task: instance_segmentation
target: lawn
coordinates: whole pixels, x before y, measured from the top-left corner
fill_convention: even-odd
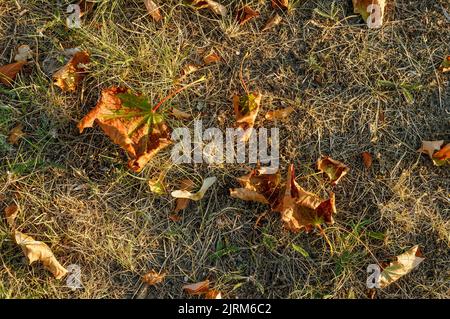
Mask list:
[[[66,22],[68,1],[0,0],[0,66],[13,62],[17,46],[27,44],[34,54],[11,86],[0,85],[0,211],[15,203],[20,210],[15,222],[19,230],[48,245],[64,268],[73,265],[80,271],[81,289],[71,289],[66,277],[58,281],[38,262],[30,265],[14,240],[3,213],[0,222],[0,298],[185,298],[184,285],[208,279],[224,298],[448,298],[450,294],[450,174],[448,166],[435,166],[428,156],[417,152],[423,140],[450,142],[450,74],[438,70],[443,58],[450,54],[450,3],[446,0],[390,0],[382,29],[369,29],[348,0],[290,0],[290,10],[273,9],[269,1],[257,0],[238,1],[217,0],[229,9],[224,18],[207,9],[196,10],[179,0],[160,1],[163,19],[156,23],[141,0],[99,0],[94,8],[82,17],[81,28],[68,28]],[[240,187],[237,179],[255,166],[247,163],[198,164],[175,164],[170,157],[170,147],[161,150],[139,173],[127,168],[128,154],[112,142],[97,125],[80,134],[77,124],[96,105],[103,89],[116,85],[141,93],[155,104],[181,84],[187,85],[203,77],[205,81],[189,87],[161,106],[162,111],[174,107],[191,115],[189,120],[167,119],[171,127],[194,128],[194,120],[202,120],[204,129],[215,127],[223,131],[234,126],[233,94],[244,94],[246,87],[263,95],[254,127],[279,128],[280,173],[284,180],[290,164],[294,165],[299,186],[324,198],[334,191],[337,211],[333,223],[307,233],[287,230],[279,215],[264,204],[231,198],[230,188]],[[415,270],[384,289],[367,289],[367,266],[389,260],[418,244],[425,259]],[[63,51],[78,47],[90,53],[88,71],[74,92],[65,92],[53,84],[52,74],[68,60]],[[170,193],[180,188],[180,180],[190,179],[198,190],[205,178],[214,176],[218,179],[201,200],[193,202],[174,219],[175,200]],[[350,171],[333,187],[317,168],[316,161],[326,155],[347,165]],[[241,26],[233,12],[245,3],[261,14]],[[215,51],[221,59],[179,79],[187,65],[200,65],[206,53]],[[291,107],[295,110],[285,120],[267,121],[264,116],[268,111]],[[147,285],[141,279],[150,269],[167,274],[161,284]],[[7,140],[12,129],[21,123],[25,135],[14,145]],[[155,194],[148,182],[163,176],[167,193]],[[282,17],[281,24],[262,32],[265,22],[276,13]],[[366,169],[361,156],[364,151],[373,155],[373,165]]]

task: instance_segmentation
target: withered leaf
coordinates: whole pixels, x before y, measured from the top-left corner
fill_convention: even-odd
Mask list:
[[[188,3],[197,9],[201,9],[205,8],[209,9],[216,14],[221,16],[224,17],[226,16],[228,11],[226,7],[223,5],[215,1],[209,0],[187,0]]]
[[[162,282],[164,279],[166,275],[165,273],[159,273],[154,270],[150,270],[148,273],[143,276],[142,280],[147,284],[151,286]]]
[[[155,21],[158,22],[162,19],[162,16],[160,10],[158,6],[154,1],[150,0],[144,0],[144,2],[148,12]]]
[[[334,224],[333,216],[336,212],[335,203],[335,198],[334,193],[330,193],[330,198],[327,200],[323,200],[315,194],[306,191],[297,184],[295,180],[294,168],[292,164],[289,169],[283,197],[278,205],[274,210],[281,213],[281,218],[286,228],[292,231],[297,232],[303,230],[308,232],[315,227],[321,227],[319,226],[324,223],[329,224]]]
[[[210,284],[209,280],[206,280],[201,282],[185,285],[182,288],[190,295],[200,295],[208,293],[209,289],[209,284]]]
[[[15,56],[14,60],[17,62],[25,62],[33,57],[32,52],[29,46],[27,45],[20,45],[17,49],[17,53]]]
[[[176,214],[181,211],[187,208],[188,204],[189,206],[190,199],[186,198],[177,198],[176,201],[176,206],[174,211],[175,213]],[[186,191],[190,191],[192,190],[194,186],[194,182],[192,180],[188,179],[184,179],[180,182],[180,186],[181,190]]]
[[[294,108],[292,107],[287,107],[282,109],[276,110],[272,110],[267,112],[265,116],[266,119],[269,120],[280,120],[288,118],[293,111],[294,113]]]
[[[242,25],[251,20],[259,16],[260,15],[258,11],[253,10],[250,6],[246,5],[236,11],[236,18],[240,25]]]
[[[369,152],[364,152],[361,154],[363,161],[364,165],[366,169],[370,169],[371,166],[373,161],[372,156]]]
[[[177,190],[172,192],[171,195],[176,198],[182,198],[191,200],[196,201],[198,201],[202,199],[209,188],[216,182],[217,178],[215,177],[209,177],[204,180],[204,181],[199,191],[195,193],[192,193],[186,190]]]
[[[205,295],[205,299],[222,299],[222,297],[221,292],[218,291],[214,289],[212,289],[208,291]]]
[[[432,160],[433,156],[433,155],[436,151],[440,150],[442,145],[444,144],[444,140],[441,140],[437,141],[422,141],[422,147],[417,150],[418,152],[427,154]]]
[[[96,3],[88,0],[80,0],[78,3],[78,4],[80,8],[80,17],[82,17],[85,15],[90,13],[93,9]]]
[[[95,121],[99,125],[106,135],[116,144],[122,147],[128,154],[130,158],[128,165],[130,169],[138,172],[160,151],[171,144],[170,135],[170,130],[164,121],[161,115],[153,112],[147,101],[143,98],[130,93],[124,88],[112,87],[103,90],[99,101],[95,107],[82,119],[78,125],[80,133],[86,128],[93,126]]]
[[[317,161],[317,166],[319,170],[327,175],[330,180],[331,185],[336,185],[341,179],[343,177],[348,173],[349,169],[346,165],[339,161],[338,161],[326,156]]]
[[[158,178],[158,179],[153,180],[149,180],[148,182],[150,189],[151,192],[158,195],[162,195],[166,194],[166,188],[162,180]]]
[[[282,22],[282,17],[278,14],[276,14],[268,20],[262,30],[262,31],[266,31],[270,29],[271,29],[276,26]]]
[[[180,110],[176,108],[172,108],[171,113],[174,117],[181,120],[185,119],[189,119],[192,118],[192,115],[186,112]]]
[[[13,204],[8,206],[7,206],[4,211],[5,211],[5,214],[8,226],[12,228],[13,228],[14,223],[19,211],[19,209],[17,205]]]
[[[258,92],[254,92],[241,97],[235,94],[233,97],[233,104],[234,112],[236,117],[237,127],[243,131],[242,141],[246,142],[250,138],[255,121],[259,111],[262,97],[262,94]]]
[[[13,145],[17,145],[20,139],[27,135],[23,132],[23,126],[22,124],[18,124],[11,130],[8,136],[8,143],[12,144]]]
[[[360,14],[364,20],[365,21],[367,22],[368,18],[371,16],[371,12],[369,12],[369,6],[377,6],[379,7],[380,21],[380,26],[381,26],[383,22],[386,4],[386,0],[353,0],[354,13]]]
[[[380,288],[384,288],[391,284],[410,272],[420,264],[424,259],[421,253],[420,249],[418,245],[417,245],[400,255],[396,257],[396,260],[389,263],[389,266],[384,268],[380,275],[379,282]]]
[[[435,165],[438,166],[442,166],[446,164],[449,165],[450,163],[450,143],[440,149],[438,152],[434,153],[432,158]]]
[[[427,154],[433,161],[434,165],[438,166],[442,166],[446,164],[450,164],[450,143],[444,146],[443,147],[444,141],[440,140],[438,141],[422,141],[422,145],[418,152]]]
[[[19,73],[27,62],[25,61],[21,61],[1,66],[0,67],[0,82],[6,85],[11,86],[18,73]]]
[[[29,262],[30,265],[36,261],[40,261],[44,266],[47,269],[53,274],[56,279],[60,279],[64,277],[68,272],[58,261],[49,247],[43,242],[34,240],[32,237],[22,233],[18,231],[13,232],[15,241],[22,249]]]
[[[67,64],[53,74],[53,80],[55,85],[59,87],[64,91],[75,91],[79,83],[84,76],[86,71],[86,67],[90,60],[89,54],[85,51],[81,51],[74,54]]]
[[[209,65],[221,61],[221,56],[216,53],[212,51],[212,52],[203,57],[203,61],[205,65]]]
[[[275,8],[288,9],[289,7],[289,0],[271,0],[272,7]]]
[[[450,72],[450,55],[446,57],[445,57],[440,67],[440,69],[443,73]]]

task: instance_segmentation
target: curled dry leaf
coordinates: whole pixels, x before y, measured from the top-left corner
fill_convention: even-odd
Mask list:
[[[188,3],[197,9],[201,9],[205,8],[209,9],[216,14],[221,16],[224,17],[227,15],[227,8],[223,5],[215,1],[209,0],[187,0]]]
[[[434,165],[438,166],[442,166],[446,164],[450,164],[450,143],[444,146],[443,147],[444,141],[440,140],[438,141],[422,141],[422,145],[418,152],[427,154],[433,161]]]
[[[285,9],[285,10],[289,8],[289,0],[271,0],[272,7],[274,8],[278,8]]]
[[[281,218],[286,228],[292,231],[297,232],[303,230],[308,232],[315,227],[320,227],[322,223],[330,224],[334,224],[333,216],[336,212],[335,203],[335,198],[334,193],[330,193],[330,198],[327,200],[322,200],[316,195],[306,191],[297,184],[295,180],[294,168],[292,164],[288,171],[287,179],[284,191],[284,194],[280,202],[274,210],[281,213]]]
[[[384,288],[391,284],[410,272],[420,264],[424,259],[421,253],[420,249],[418,245],[416,245],[404,253],[396,257],[396,260],[389,263],[388,267],[385,267],[381,273],[379,281],[380,288]]]
[[[258,11],[253,10],[250,6],[246,5],[236,11],[236,18],[240,25],[242,25],[255,18],[259,16],[260,15]]]
[[[200,295],[205,294],[209,292],[209,284],[210,284],[209,280],[206,280],[201,282],[185,285],[182,288],[190,295]]]
[[[221,56],[214,52],[210,52],[210,53],[203,57],[203,61],[205,65],[209,65],[221,61]]]
[[[86,66],[90,60],[89,54],[85,51],[81,51],[74,54],[67,64],[53,74],[53,80],[55,85],[59,87],[64,91],[75,91],[79,83],[84,76],[86,71]]]
[[[373,162],[372,155],[368,152],[364,152],[361,154],[364,165],[366,169],[370,169],[370,166],[371,168]]]
[[[241,97],[235,94],[233,97],[233,104],[234,112],[236,117],[237,127],[241,129],[243,134],[241,138],[244,142],[248,141],[251,135],[254,124],[259,111],[262,97],[262,94],[258,92],[254,92]]]
[[[15,220],[18,214],[19,210],[18,206],[14,204],[12,204],[5,208],[5,214],[8,226],[12,228],[13,228]]]
[[[177,190],[172,192],[171,195],[175,198],[182,198],[191,200],[196,201],[198,201],[202,199],[209,188],[216,182],[217,178],[215,177],[209,177],[204,180],[204,181],[199,191],[195,193],[192,193],[186,190]]]
[[[189,206],[190,199],[186,198],[177,198],[176,201],[176,206],[174,211],[175,213],[176,214],[181,211],[187,208],[188,204]],[[185,179],[180,182],[180,186],[181,190],[186,191],[190,191],[192,190],[194,186],[194,182],[189,179]]]
[[[275,16],[271,17],[266,23],[262,30],[262,31],[266,31],[270,29],[271,29],[276,26],[282,22],[282,18],[279,14],[275,14]]]
[[[88,0],[80,0],[78,3],[78,4],[80,8],[80,17],[82,17],[85,15],[90,13],[93,9],[96,3]]]
[[[164,279],[166,275],[165,273],[159,273],[154,270],[152,270],[150,271],[142,277],[142,280],[147,284],[151,286],[162,282]]]
[[[445,57],[440,67],[440,69],[443,73],[450,72],[450,55],[446,57]]]
[[[17,62],[27,62],[27,60],[32,58],[33,56],[32,52],[29,46],[27,45],[20,45],[17,50],[17,54],[15,56],[14,60]]]
[[[346,165],[341,162],[340,162],[329,157],[323,157],[322,159],[318,160],[317,165],[318,169],[322,172],[326,174],[330,180],[331,185],[336,185],[340,180],[343,177],[348,173],[349,169]]]
[[[20,139],[27,135],[23,132],[23,125],[21,124],[19,124],[13,128],[10,132],[8,136],[8,143],[12,144],[13,145],[17,145]]]
[[[162,16],[160,10],[158,6],[154,1],[150,0],[144,0],[144,2],[148,12],[156,22],[159,22],[162,18]]]
[[[222,299],[222,296],[220,292],[214,289],[212,289],[208,291],[205,295],[205,299]]]
[[[34,240],[32,237],[22,233],[18,231],[13,232],[15,241],[22,249],[29,262],[30,266],[34,261],[40,261],[44,266],[47,269],[53,274],[56,279],[60,279],[64,277],[68,272],[58,261],[49,247],[43,242]]]
[[[192,118],[192,115],[186,112],[180,110],[176,108],[172,108],[171,113],[174,117],[181,120],[185,119],[189,119]]]
[[[265,118],[268,120],[279,120],[288,118],[293,111],[294,113],[294,108],[292,107],[288,107],[282,109],[269,111],[266,113]]]
[[[379,6],[380,21],[381,25],[380,26],[382,25],[385,11],[386,4],[386,0],[353,0],[354,13],[360,14],[366,23],[368,19],[371,14],[369,6]]]
[[[148,105],[148,101],[141,97],[130,93],[124,88],[112,87],[103,90],[99,101],[95,107],[79,122],[78,127],[81,134],[85,128],[93,126],[95,121],[99,125],[106,135],[116,144],[122,147],[128,154],[131,159],[128,164],[129,168],[138,172],[160,151],[171,144],[170,135],[170,130],[164,121],[161,115],[154,113]]]
[[[0,67],[0,82],[6,85],[11,86],[18,73],[20,72],[26,63],[26,61],[21,61],[1,66]]]

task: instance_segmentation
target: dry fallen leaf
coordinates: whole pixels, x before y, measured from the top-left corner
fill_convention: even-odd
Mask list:
[[[348,173],[349,169],[346,165],[341,162],[340,162],[329,157],[324,157],[317,161],[317,166],[319,170],[327,175],[330,180],[331,185],[336,185],[340,180],[343,177]]]
[[[53,74],[53,80],[55,85],[59,87],[64,91],[75,91],[79,83],[84,76],[86,71],[86,66],[90,60],[89,55],[86,51],[82,51],[74,54],[67,64]]]
[[[151,0],[144,0],[144,2],[148,12],[156,22],[159,22],[162,18],[162,16],[159,8],[157,4],[155,4],[155,2]]]
[[[222,296],[220,292],[216,290],[212,289],[208,291],[205,295],[205,299],[222,299]]]
[[[12,204],[5,208],[5,214],[8,226],[12,228],[13,228],[15,220],[18,214],[19,210],[18,206],[14,204]]]
[[[292,112],[294,112],[294,108],[292,107],[287,107],[287,108],[276,110],[268,111],[265,116],[266,119],[269,120],[279,120],[284,119],[289,117]]]
[[[289,0],[271,0],[272,7],[275,8],[288,9],[289,7]]]
[[[205,8],[209,9],[216,14],[221,16],[224,17],[226,16],[228,11],[227,10],[225,6],[215,1],[209,0],[187,0],[189,4],[196,8],[197,9],[201,9]]]
[[[128,164],[131,169],[138,172],[160,151],[171,144],[170,135],[170,130],[164,121],[161,115],[152,111],[151,107],[149,108],[147,100],[142,97],[130,93],[124,88],[113,87],[102,90],[101,98],[95,107],[79,122],[78,127],[81,134],[85,128],[93,126],[95,121],[99,125],[106,135],[108,135],[114,143],[126,150],[131,159]]]
[[[444,146],[443,147],[444,142],[445,141],[441,140],[437,141],[422,141],[422,147],[416,151],[427,154],[431,158],[435,166],[442,166],[446,164],[450,164],[450,143]]]
[[[199,191],[195,193],[192,193],[186,190],[177,190],[172,192],[171,195],[175,198],[182,198],[191,200],[196,201],[198,201],[202,199],[209,188],[216,182],[217,178],[215,177],[209,177],[204,180],[204,181]]]
[[[23,132],[23,125],[21,124],[19,124],[13,128],[10,132],[8,136],[8,143],[12,144],[13,145],[17,145],[20,139],[27,135]]]
[[[46,269],[47,269],[53,274],[56,279],[61,279],[66,275],[68,271],[58,262],[50,248],[44,243],[39,241],[34,240],[32,237],[22,233],[18,231],[13,232],[15,241],[22,249],[29,262],[30,266],[34,261],[41,261]]]
[[[205,65],[209,65],[221,61],[221,56],[214,52],[210,52],[210,53],[203,57],[203,61]]]
[[[159,273],[154,270],[152,270],[143,276],[142,280],[147,284],[151,286],[159,283],[163,281],[166,275],[165,273]]]
[[[18,47],[17,52],[14,59],[17,62],[27,62],[27,60],[31,59],[33,56],[32,52],[29,46],[27,45],[22,45]]]
[[[192,118],[192,115],[186,112],[180,110],[176,108],[172,108],[171,113],[174,117],[181,120],[185,119],[189,119]]]
[[[380,20],[381,26],[383,22],[386,4],[386,0],[353,0],[354,13],[360,14],[366,22],[371,14],[368,10],[370,5],[377,5],[379,6],[380,14]]]
[[[209,292],[209,280],[205,280],[205,281],[200,282],[186,285],[182,287],[189,295],[200,295],[205,294]]]
[[[364,152],[361,154],[363,161],[364,165],[366,169],[370,169],[371,166],[373,161],[372,156],[369,152]]]
[[[20,61],[22,62],[17,62],[9,64],[2,66],[0,66],[0,82],[1,82],[6,85],[11,86],[18,73],[20,72],[26,63],[26,61]]]
[[[255,121],[259,111],[262,97],[261,93],[257,92],[253,92],[241,97],[235,94],[233,97],[233,104],[234,112],[236,117],[237,127],[243,130],[242,141],[246,142],[250,138]]]
[[[333,216],[336,212],[335,203],[335,198],[334,193],[330,193],[330,198],[327,200],[321,200],[318,196],[303,189],[296,183],[293,164],[291,165],[288,171],[287,179],[283,196],[280,202],[273,210],[281,213],[281,218],[286,228],[292,231],[297,232],[303,230],[308,232],[315,227],[320,227],[322,223],[330,224],[334,224]]]
[[[262,29],[262,31],[266,31],[270,29],[271,29],[276,26],[282,22],[282,18],[279,14],[275,14],[275,16],[274,16],[267,21],[265,25]]]
[[[188,204],[189,206],[190,199],[184,198],[177,198],[176,201],[176,206],[174,212],[176,214],[181,211],[187,208]],[[185,179],[180,182],[180,189],[184,191],[190,191],[192,190],[194,186],[194,182],[189,179]],[[173,215],[176,216],[178,215]]]
[[[418,245],[416,245],[404,253],[396,257],[396,260],[389,263],[389,266],[384,268],[380,275],[380,288],[384,288],[410,272],[420,264],[425,258],[423,258]]]
[[[446,57],[445,57],[440,67],[440,69],[443,73],[450,72],[450,55]]]
[[[80,8],[80,17],[82,17],[87,14],[91,12],[94,7],[95,4],[96,3],[88,0],[80,0],[78,3],[78,4]]]
[[[238,21],[240,25],[242,25],[251,20],[259,16],[260,15],[258,11],[253,10],[250,6],[246,5],[245,6],[237,10],[236,14],[237,20]]]
[[[163,195],[167,193],[166,190],[163,180],[160,178],[157,179],[148,181],[149,187],[151,192],[158,195]]]

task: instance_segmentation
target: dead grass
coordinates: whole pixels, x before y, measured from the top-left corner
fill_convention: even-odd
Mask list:
[[[28,44],[39,54],[36,63],[26,67],[12,90],[0,86],[1,209],[14,202],[20,206],[19,225],[24,231],[49,244],[63,265],[78,264],[82,271],[83,289],[71,291],[63,281],[57,282],[39,265],[27,266],[22,253],[11,241],[5,221],[0,220],[0,298],[183,298],[181,285],[210,278],[225,297],[260,298],[367,298],[366,267],[377,259],[382,262],[416,244],[421,246],[427,259],[419,268],[390,287],[378,292],[379,298],[449,298],[449,169],[434,167],[429,159],[416,153],[421,140],[450,139],[449,122],[450,100],[449,78],[436,71],[444,55],[449,53],[450,28],[438,4],[450,9],[446,1],[393,1],[383,30],[368,30],[352,12],[351,1],[334,1],[336,7],[331,11],[331,1],[298,1],[281,26],[264,34],[258,31],[272,11],[266,1],[246,1],[261,12],[261,17],[240,28],[231,18],[219,20],[207,11],[195,12],[174,0],[163,5],[166,21],[157,25],[146,15],[142,1],[124,0],[101,1],[94,13],[87,16],[81,30],[68,30],[64,25],[65,0],[59,6],[36,0],[18,1],[7,0],[0,3],[0,64],[8,63],[17,44]],[[207,82],[179,96],[171,103],[201,119],[205,127],[230,127],[233,121],[231,95],[242,90],[238,71],[245,55],[244,74],[248,87],[263,92],[262,114],[271,109],[292,105],[297,110],[287,123],[276,123],[281,129],[281,166],[284,173],[288,163],[296,163],[300,183],[308,190],[323,194],[328,188],[313,166],[320,155],[329,155],[348,164],[352,170],[335,189],[338,212],[335,225],[325,229],[334,249],[334,255],[319,234],[293,234],[283,230],[278,216],[268,213],[257,228],[255,220],[268,209],[263,206],[229,198],[228,189],[236,185],[234,178],[244,172],[244,166],[171,165],[167,151],[162,153],[139,175],[127,171],[125,155],[96,128],[78,135],[76,124],[94,105],[102,88],[112,85],[123,85],[144,93],[156,101],[169,92],[183,65],[201,58],[196,51],[213,48],[224,58],[224,63],[207,67],[192,78],[205,74]],[[158,197],[150,193],[147,180],[167,170],[167,180],[174,187],[178,179],[190,177],[200,184],[203,177],[216,175],[218,182],[203,201],[190,205],[179,224],[169,221],[174,201],[168,196]],[[92,71],[76,94],[64,94],[51,85],[48,68],[64,49],[77,46],[87,48],[92,54]],[[141,282],[140,277],[150,269],[167,271],[168,275],[161,285],[147,288]],[[413,86],[414,103],[408,104],[400,89],[387,90],[376,83],[380,79]],[[23,123],[27,136],[17,147],[5,143],[9,130],[18,122]],[[364,150],[373,153],[376,161],[370,171],[364,170],[360,155]],[[293,249],[292,244],[300,246],[310,254],[307,258]],[[316,14],[315,7],[331,15],[335,20]],[[221,0],[231,9],[241,2]],[[270,125],[259,116],[257,126]],[[376,239],[373,233],[384,233],[384,239]]]

